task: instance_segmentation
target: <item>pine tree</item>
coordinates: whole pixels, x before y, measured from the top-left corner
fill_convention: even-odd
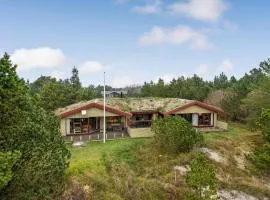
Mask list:
[[[59,119],[52,113],[48,113],[37,105],[30,95],[26,83],[17,76],[16,69],[17,66],[12,64],[7,53],[0,60],[0,151],[0,161],[1,165],[0,170],[0,181],[1,187],[0,200],[15,199],[57,199],[63,188],[64,178],[64,172],[67,167],[70,154],[65,145],[64,141],[59,132]],[[3,170],[3,164],[6,165]]]
[[[70,79],[71,84],[74,88],[78,89],[81,88],[81,83],[79,77],[79,73],[78,69],[74,66],[72,70],[72,75]]]

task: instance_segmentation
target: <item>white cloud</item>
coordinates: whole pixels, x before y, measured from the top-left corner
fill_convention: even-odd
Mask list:
[[[204,79],[207,75],[208,73],[209,75],[209,67],[206,65],[204,64],[202,64],[197,67],[196,68],[194,73],[198,75],[199,76],[203,77]]]
[[[91,61],[87,61],[82,64],[78,67],[79,72],[83,74],[84,73],[99,73],[104,71],[105,70],[105,66],[101,63],[97,61],[93,61],[89,60]]]
[[[226,4],[225,4],[224,0],[189,0],[186,2],[181,2],[170,5],[168,7],[169,12],[173,14],[183,14],[191,18],[204,21],[212,21],[210,22],[216,21],[221,17],[223,13],[227,8]]]
[[[179,26],[172,28],[166,28],[155,26],[155,28],[154,26],[150,32],[148,32],[144,33],[139,39],[139,44],[142,45],[162,44],[163,43],[171,44],[180,45],[184,43],[189,43],[189,46],[193,49],[201,50],[206,49],[212,49],[213,45],[208,41],[208,39],[207,35],[194,30],[191,28],[187,26]]]
[[[217,66],[213,66],[202,64],[200,65],[195,68],[194,73],[206,80],[212,80],[214,76],[218,75],[222,72],[223,72],[228,76],[230,76],[232,71],[233,71],[233,63],[228,59],[223,59],[220,64],[216,67]]]
[[[163,43],[166,41],[167,34],[163,28],[162,27],[154,26],[151,31],[143,34],[144,35],[139,38],[139,44],[144,45],[158,44]]]
[[[52,77],[56,78],[57,80],[61,79],[65,79],[67,76],[68,75],[64,72],[60,71],[54,71],[49,75]]]
[[[111,82],[112,87],[121,88],[127,86],[134,85],[135,83],[133,79],[129,76],[122,76],[118,77],[114,77],[112,80],[112,84]]]
[[[143,14],[154,14],[162,12],[162,1],[158,0],[155,0],[155,1],[151,3],[153,4],[147,4],[143,6],[137,6],[133,7],[132,11],[133,10],[135,12]]]
[[[64,64],[66,60],[66,58],[64,54],[61,49],[55,49],[48,47],[38,47],[40,48],[26,49],[22,48],[22,49],[15,50],[13,54],[11,54],[11,59],[14,63],[18,65],[18,70],[23,71],[23,70],[27,70],[35,68],[52,68],[60,66]]]
[[[223,73],[230,72],[232,69],[233,71],[233,63],[228,59],[224,59],[221,63],[217,70],[217,72],[225,72]]]

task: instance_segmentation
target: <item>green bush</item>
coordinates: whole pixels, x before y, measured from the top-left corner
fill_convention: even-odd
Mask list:
[[[33,106],[33,111],[29,114],[25,124],[17,134],[10,135],[9,138],[14,140],[14,144],[6,148],[15,149],[21,152],[21,158],[16,163],[13,168],[13,177],[6,188],[5,187],[0,195],[0,199],[55,199],[62,192],[65,180],[64,175],[65,170],[68,166],[68,161],[70,154],[66,146],[64,141],[59,132],[59,121],[53,114],[49,114],[45,111],[37,107]]]
[[[259,173],[264,173],[264,174],[269,176],[270,168],[270,144],[269,143],[265,144],[261,147],[256,147],[253,153],[250,157],[253,162],[254,165]]]
[[[200,143],[201,141],[202,143],[202,137],[191,125],[191,124],[184,119],[180,117],[174,116],[176,117],[171,117],[159,118],[153,121],[152,130],[155,134],[155,140],[160,147],[160,148],[170,152],[173,152],[177,153],[182,152],[189,152],[195,145]]]
[[[261,115],[260,116],[258,120],[257,121],[257,125],[259,129],[260,129],[264,139],[266,142],[270,143],[270,109],[262,109]]]
[[[12,168],[16,162],[20,157],[21,156],[20,152],[16,151],[18,152],[14,151],[16,152],[4,152],[6,153],[0,152],[0,164],[1,162],[0,169],[0,190],[5,186],[7,185],[10,180],[11,180],[13,175]]]
[[[186,183],[190,190],[186,193],[185,198],[187,200],[207,200],[212,199],[214,200],[214,195],[217,195],[217,183],[214,166],[210,164],[205,155],[201,153],[197,153],[196,157],[192,160],[190,166],[191,170],[187,173],[186,178]]]

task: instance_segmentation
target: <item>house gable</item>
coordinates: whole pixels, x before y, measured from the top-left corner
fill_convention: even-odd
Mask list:
[[[95,103],[90,103],[86,105],[60,114],[59,116],[62,118],[65,118],[70,116],[75,117],[93,117],[103,116],[103,105],[102,105]],[[120,110],[105,106],[106,116],[125,116],[130,117],[133,115],[130,113],[124,112]],[[80,114],[82,110],[86,110],[86,114],[84,115]]]
[[[173,114],[177,114],[192,113],[200,113],[198,114],[205,113],[212,113],[214,112],[208,109],[206,109],[196,105],[192,105],[194,106],[190,106],[186,108],[178,110],[178,111]]]
[[[81,113],[83,112],[78,112],[70,115],[67,117],[72,118],[82,118],[99,117],[103,117],[104,115],[103,109],[100,109],[93,107],[86,109],[84,114]],[[112,116],[119,116],[121,115],[110,112],[106,111],[106,113],[105,113],[107,117]]]
[[[208,112],[217,113],[223,113],[223,110],[220,109],[211,105],[204,103],[196,101],[189,103],[182,106],[176,108],[170,111],[163,113],[165,115],[175,114],[188,113],[210,113]]]

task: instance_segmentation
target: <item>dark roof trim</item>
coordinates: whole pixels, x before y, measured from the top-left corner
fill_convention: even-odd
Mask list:
[[[200,102],[199,101],[195,101],[187,104],[185,104],[170,111],[162,113],[165,115],[168,115],[173,114],[186,108],[193,106],[198,106],[202,108],[204,108],[208,110],[210,110],[217,113],[223,114],[225,112],[221,109],[216,107],[209,104]]]
[[[104,110],[104,106],[100,104],[96,103],[89,103],[89,104],[82,106],[78,108],[76,108],[72,110],[59,114],[60,117],[63,118],[67,117],[74,114],[81,112],[82,110],[86,110],[93,107]],[[105,105],[105,110],[107,111],[118,115],[123,116],[131,117],[132,115],[131,113],[125,112],[122,111],[117,109],[106,106]]]

